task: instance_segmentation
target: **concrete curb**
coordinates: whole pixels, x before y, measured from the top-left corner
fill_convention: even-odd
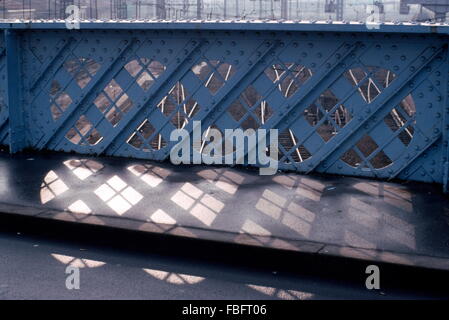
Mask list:
[[[242,246],[249,248],[269,249],[294,254],[304,254],[315,257],[344,259],[361,263],[389,264],[399,267],[409,267],[443,271],[449,271],[449,258],[424,255],[418,253],[414,254],[353,247],[298,240],[269,236],[262,236],[185,226],[159,224],[152,222],[147,222],[121,217],[114,217],[99,215],[89,215],[36,207],[23,206],[12,204],[0,203],[0,220],[4,219],[8,220],[11,216],[26,218],[30,221],[52,221],[56,223],[67,223],[72,226],[83,225],[112,229],[118,231],[128,231],[152,235],[167,236],[176,241],[182,241],[187,239]]]

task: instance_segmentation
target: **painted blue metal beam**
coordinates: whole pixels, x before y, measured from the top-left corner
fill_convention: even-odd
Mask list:
[[[201,31],[221,31],[225,30],[230,31],[284,31],[307,32],[351,32],[374,33],[406,33],[411,34],[415,33],[426,34],[449,34],[449,25],[446,23],[380,23],[378,28],[369,29],[365,23],[361,22],[341,22],[319,21],[237,21],[233,20],[227,21],[201,21],[197,20],[183,21],[146,20],[138,21],[121,20],[115,21],[96,21],[80,21],[80,30],[178,30]],[[15,20],[0,22],[0,29],[19,29],[42,30],[66,30],[67,28],[64,20],[48,21],[24,20],[19,19]]]
[[[29,146],[28,145],[26,133],[25,114],[23,100],[22,83],[21,79],[23,75],[22,72],[22,60],[21,39],[19,31],[8,29],[4,30],[5,44],[7,54],[6,63],[6,74],[7,82],[6,99],[9,110],[9,140],[11,153],[18,152]]]
[[[230,22],[82,22],[80,30],[67,30],[63,22],[33,22],[22,23],[0,23],[3,32],[0,38],[0,138],[15,153],[27,148],[162,160],[167,160],[171,149],[176,142],[170,140],[171,130],[182,127],[192,134],[194,120],[202,121],[203,133],[212,127],[223,131],[229,129],[279,129],[280,169],[306,173],[314,171],[327,173],[389,179],[394,178],[439,183],[448,190],[449,162],[448,54],[447,49],[449,26],[441,24],[382,24],[379,29],[368,30],[365,25],[356,23]]]

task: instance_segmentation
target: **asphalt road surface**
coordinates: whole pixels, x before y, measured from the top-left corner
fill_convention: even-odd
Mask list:
[[[105,244],[81,231],[77,237],[51,236],[36,234],[14,228],[0,231],[0,299],[258,299],[346,299],[443,298],[445,294],[405,290],[399,288],[370,291],[365,288],[365,270],[361,269],[356,281],[347,281],[297,272],[278,270],[272,266],[266,267],[259,262],[260,267],[249,266],[240,262],[238,257],[233,260],[232,255],[223,261],[211,260],[197,253],[189,258],[188,247],[181,248],[182,256],[172,252],[166,253],[128,249],[124,247]],[[66,266],[80,267],[80,289],[68,290],[66,286]],[[115,241],[120,242],[120,233]]]

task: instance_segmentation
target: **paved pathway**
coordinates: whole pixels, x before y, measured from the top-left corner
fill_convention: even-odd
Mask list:
[[[440,187],[415,183],[402,184],[379,182],[355,178],[307,176],[292,173],[272,176],[259,176],[257,172],[244,169],[200,166],[174,166],[169,164],[128,159],[83,157],[78,155],[56,154],[11,156],[3,153],[0,157],[0,211],[43,217],[192,237],[234,242],[315,253],[337,255],[430,267],[449,270],[449,198],[440,192]]]

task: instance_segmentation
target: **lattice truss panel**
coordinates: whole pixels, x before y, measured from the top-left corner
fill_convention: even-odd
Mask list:
[[[6,87],[7,89],[6,76],[6,50],[5,46],[3,32],[0,36],[0,145],[8,145],[9,142],[8,137],[9,130],[8,123],[8,117],[7,96]]]
[[[29,123],[30,144],[35,148],[161,160],[168,159],[171,146],[170,133],[178,127],[192,132],[192,120],[201,120],[203,133],[207,135],[211,128],[220,130],[240,128],[244,129],[279,128],[279,156],[281,169],[303,172],[313,171],[383,178],[399,177],[405,179],[441,182],[442,132],[442,114],[445,101],[447,53],[442,40],[432,36],[416,36],[322,33],[308,33],[153,31],[44,31],[27,33],[23,38],[26,102],[29,106],[26,118]],[[203,152],[204,145],[194,147],[197,152]]]

